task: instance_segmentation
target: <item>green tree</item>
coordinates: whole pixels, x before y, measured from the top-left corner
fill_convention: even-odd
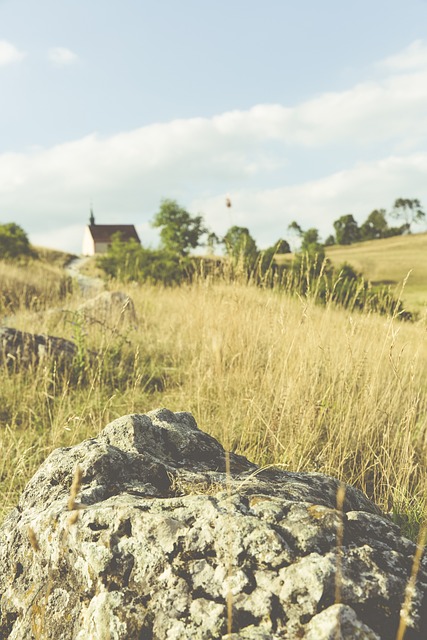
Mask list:
[[[320,247],[319,231],[315,228],[311,228],[302,233],[302,237],[301,250],[306,252],[310,246],[319,245]]]
[[[225,235],[223,239],[226,254],[231,257],[236,261],[243,259],[244,263],[250,265],[254,263],[258,255],[256,243],[249,231],[248,228],[237,226],[232,226]]]
[[[383,209],[374,209],[369,215],[365,222],[360,226],[360,240],[368,240],[386,237],[388,229],[388,223],[386,219],[386,211]]]
[[[323,245],[320,242],[319,231],[315,228],[311,228],[302,233],[301,252],[308,256],[309,260],[313,261],[318,264],[322,263],[325,257],[325,253]]]
[[[288,226],[288,230],[291,231],[295,232],[297,235],[301,237],[303,235],[303,231],[301,227],[296,221],[292,221]]]
[[[190,250],[200,245],[202,236],[209,232],[204,225],[202,216],[192,216],[174,200],[166,199],[161,202],[160,209],[155,216],[151,226],[160,228],[160,235],[163,248],[169,251],[183,256],[187,256]]]
[[[332,234],[330,234],[326,239],[324,245],[325,246],[332,246],[336,244],[335,236]]]
[[[194,272],[194,266],[191,259],[187,257],[183,257],[176,253],[164,249],[158,250],[146,249],[133,239],[123,242],[120,232],[113,236],[111,244],[107,252],[97,257],[97,263],[107,275],[122,281],[131,281],[157,283],[169,286],[179,284],[191,278]]]
[[[215,251],[216,246],[221,243],[221,242],[219,238],[215,232],[209,232],[207,236],[206,245],[208,249],[208,253],[212,255]]]
[[[402,218],[407,226],[407,229],[410,234],[412,224],[420,222],[425,219],[426,215],[422,208],[420,201],[417,199],[411,199],[399,198],[395,200],[391,216],[395,218]]]
[[[279,239],[275,244],[260,252],[258,258],[259,262],[259,266],[261,274],[265,275],[269,270],[272,274],[278,272],[278,267],[277,262],[275,259],[277,255],[282,255],[286,254],[291,253],[291,250],[289,244],[286,240]]]
[[[333,223],[335,231],[336,239],[337,243],[343,245],[347,245],[351,244],[360,240],[360,230],[355,219],[350,213],[346,215],[342,216]]]
[[[31,254],[30,244],[26,233],[20,226],[14,223],[0,224],[0,259],[13,259],[22,256],[27,256]]]
[[[282,239],[280,239],[273,245],[272,249],[273,248],[275,253],[281,255],[291,253],[291,249],[289,244],[286,240]]]

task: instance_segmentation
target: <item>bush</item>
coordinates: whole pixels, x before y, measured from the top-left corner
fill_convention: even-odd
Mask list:
[[[26,233],[20,226],[14,223],[0,224],[0,259],[4,259],[8,260],[31,255],[31,250],[29,241]]]
[[[167,250],[153,250],[144,248],[134,240],[123,242],[119,233],[113,237],[112,243],[106,254],[97,257],[97,263],[108,276],[124,281],[148,282],[153,284],[174,285],[180,284],[183,280],[190,280],[194,272],[193,262],[189,259]]]
[[[404,320],[412,320],[412,314],[404,310],[402,302],[394,296],[389,287],[383,286],[373,287],[370,282],[365,280],[361,274],[356,272],[352,266],[346,263],[335,269],[327,259],[322,263],[317,260],[312,262],[308,254],[299,254],[293,264],[288,267],[282,275],[281,280],[284,287],[290,292],[302,296],[313,297],[316,302],[323,304],[331,303],[351,310],[355,309],[387,315],[393,315]]]

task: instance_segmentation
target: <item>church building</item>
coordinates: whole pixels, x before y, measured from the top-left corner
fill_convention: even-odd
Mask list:
[[[113,235],[119,232],[121,233],[121,237],[124,242],[134,239],[140,244],[140,240],[134,225],[112,225],[96,224],[92,208],[91,210],[89,224],[85,227],[83,239],[82,251],[83,255],[89,256],[97,254],[101,254],[106,252],[111,244]]]

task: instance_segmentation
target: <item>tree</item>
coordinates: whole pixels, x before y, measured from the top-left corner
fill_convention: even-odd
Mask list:
[[[286,240],[279,239],[275,244],[260,252],[259,257],[259,265],[261,274],[264,275],[269,271],[274,274],[278,271],[277,262],[275,259],[277,255],[282,255],[286,254],[291,253],[291,250],[289,244]]]
[[[410,230],[411,224],[420,222],[425,219],[426,215],[422,208],[420,201],[417,199],[413,199],[398,198],[395,201],[391,215],[395,218],[403,218],[410,234]]]
[[[386,211],[383,209],[374,209],[369,215],[365,222],[360,226],[360,240],[368,240],[386,237],[388,228],[388,223],[386,219]]]
[[[163,247],[167,250],[182,256],[187,256],[190,250],[200,245],[200,238],[209,231],[204,225],[202,216],[192,216],[174,200],[166,199],[161,202],[160,209],[152,222],[152,226],[160,228],[160,236]]]
[[[301,250],[304,251],[308,251],[309,247],[318,244],[320,248],[319,231],[315,228],[311,228],[302,233],[302,237]]]
[[[302,233],[302,238],[301,249],[302,253],[306,254],[310,260],[316,263],[321,264],[325,257],[325,253],[323,245],[320,242],[319,231],[315,228],[311,228]]]
[[[226,254],[231,257],[236,261],[243,259],[246,264],[255,262],[258,254],[256,243],[249,231],[248,228],[237,226],[232,226],[227,232],[223,239]]]
[[[319,231],[315,228],[309,228],[305,232],[295,220],[288,225],[288,229],[297,233],[301,239],[301,247],[300,252],[307,255],[310,261],[317,263],[323,262],[325,256],[325,252],[323,246],[320,242]]]
[[[106,253],[97,256],[97,264],[109,276],[125,282],[129,281],[159,283],[168,286],[177,285],[191,278],[194,272],[194,265],[189,257],[185,258],[178,254],[165,249],[153,250],[145,248],[133,239],[124,242],[120,232],[113,235],[111,244]]]
[[[296,221],[292,221],[288,226],[288,230],[291,231],[295,232],[297,235],[301,237],[303,235],[303,231],[301,227]]]
[[[31,254],[30,244],[26,233],[20,226],[14,223],[0,224],[0,258],[5,259],[11,259],[23,256],[27,256]]]
[[[325,246],[332,246],[336,244],[335,237],[333,234],[330,234],[326,239],[324,245]]]
[[[343,216],[336,220],[333,224],[336,234],[336,239],[337,243],[343,245],[347,245],[351,244],[360,240],[360,230],[355,219],[352,214],[348,214]]]
[[[282,239],[280,239],[273,245],[272,249],[273,248],[275,253],[281,255],[289,253],[291,253],[291,249],[289,244],[286,240]]]
[[[208,249],[209,254],[213,254],[215,250],[215,247],[221,242],[219,238],[215,232],[209,232],[207,236],[206,245]]]

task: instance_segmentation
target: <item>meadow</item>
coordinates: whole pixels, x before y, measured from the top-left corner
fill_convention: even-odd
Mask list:
[[[384,284],[389,285],[393,291],[399,291],[403,281],[407,278],[403,293],[403,301],[410,310],[421,313],[426,310],[427,302],[427,232],[357,243],[349,246],[337,245],[327,248],[326,254],[333,264],[349,263],[357,270],[363,273],[364,277],[374,284]]]
[[[71,370],[61,372],[48,360],[32,370],[9,368],[3,363],[0,390],[0,518],[15,504],[21,491],[46,456],[56,447],[67,446],[96,435],[108,422],[123,414],[141,413],[163,406],[175,411],[192,411],[200,428],[215,436],[223,445],[261,465],[274,464],[291,471],[313,471],[332,475],[358,487],[403,525],[408,535],[414,536],[426,510],[427,446],[427,346],[425,321],[404,322],[394,317],[316,305],[315,292],[299,298],[277,289],[258,287],[250,283],[203,277],[187,285],[170,288],[109,282],[107,288],[125,290],[134,301],[139,324],[127,323],[123,312],[110,322],[88,322],[76,310],[82,298],[77,288],[68,284],[42,288],[47,276],[39,275],[39,301],[29,306],[24,286],[20,286],[19,266],[13,274],[17,299],[6,323],[18,329],[73,339],[79,347],[79,356]],[[59,266],[45,264],[45,271],[60,282],[65,274]],[[0,288],[4,283],[10,265],[0,265]],[[91,367],[85,355],[92,350],[98,354]]]

